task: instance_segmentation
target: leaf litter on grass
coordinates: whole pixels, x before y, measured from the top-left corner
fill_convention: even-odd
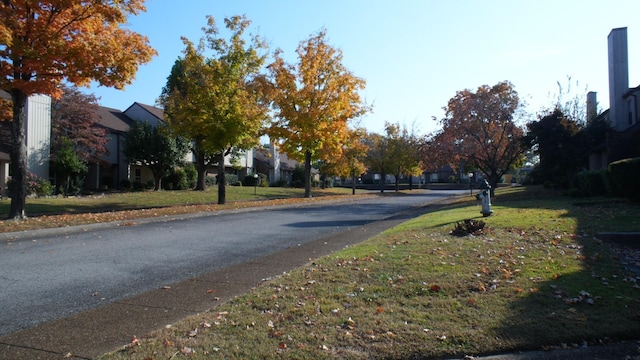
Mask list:
[[[528,210],[522,206],[507,224],[497,211],[495,217],[487,219],[482,236],[458,237],[449,234],[454,223],[476,212],[475,206],[459,206],[421,217],[350,248],[312,262],[301,268],[263,282],[252,291],[210,311],[154,333],[133,349],[111,354],[108,358],[167,358],[186,347],[193,351],[187,355],[193,358],[341,358],[358,359],[381,358],[434,358],[484,354],[516,350],[588,345],[629,338],[640,332],[640,294],[630,278],[636,278],[623,269],[607,245],[582,232],[581,219],[572,219],[566,209]],[[197,328],[197,336],[188,336]]]

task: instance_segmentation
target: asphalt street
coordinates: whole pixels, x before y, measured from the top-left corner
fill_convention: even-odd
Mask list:
[[[218,270],[368,224],[417,207],[425,206],[461,192],[415,190],[412,195],[377,197],[360,201],[350,200],[338,203],[315,203],[311,205],[274,207],[246,210],[196,214],[182,217],[141,220],[129,223],[116,223],[14,234],[4,234],[0,243],[0,313],[0,336],[73,315]]]

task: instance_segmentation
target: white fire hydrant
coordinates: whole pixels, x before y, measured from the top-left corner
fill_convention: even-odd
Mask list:
[[[490,195],[490,191],[491,187],[486,180],[481,184],[480,188],[482,191],[476,195],[476,198],[481,201],[482,208],[480,213],[485,217],[490,216],[493,212],[491,208]]]

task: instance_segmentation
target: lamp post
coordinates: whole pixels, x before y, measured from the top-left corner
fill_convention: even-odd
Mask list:
[[[254,195],[257,195],[257,187],[258,179],[259,177],[257,173],[256,173],[253,175],[254,179]]]
[[[470,195],[474,195],[472,193],[472,180],[473,174],[474,173],[470,172],[468,174],[469,179],[469,183]]]

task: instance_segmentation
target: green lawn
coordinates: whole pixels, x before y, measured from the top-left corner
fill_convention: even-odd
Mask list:
[[[640,231],[640,206],[618,199],[572,199],[538,188],[498,189],[491,217],[481,218],[479,205],[473,200],[463,201],[412,220],[358,245],[314,261],[301,268],[264,283],[248,294],[167,328],[161,329],[141,340],[140,344],[106,355],[103,359],[167,359],[171,358],[210,359],[282,358],[295,359],[370,359],[447,358],[518,350],[581,345],[636,338],[640,331],[640,290],[637,284],[638,275],[625,269],[617,251],[593,236],[599,231]],[[466,219],[485,221],[484,233],[459,238],[450,234],[456,223]]]

